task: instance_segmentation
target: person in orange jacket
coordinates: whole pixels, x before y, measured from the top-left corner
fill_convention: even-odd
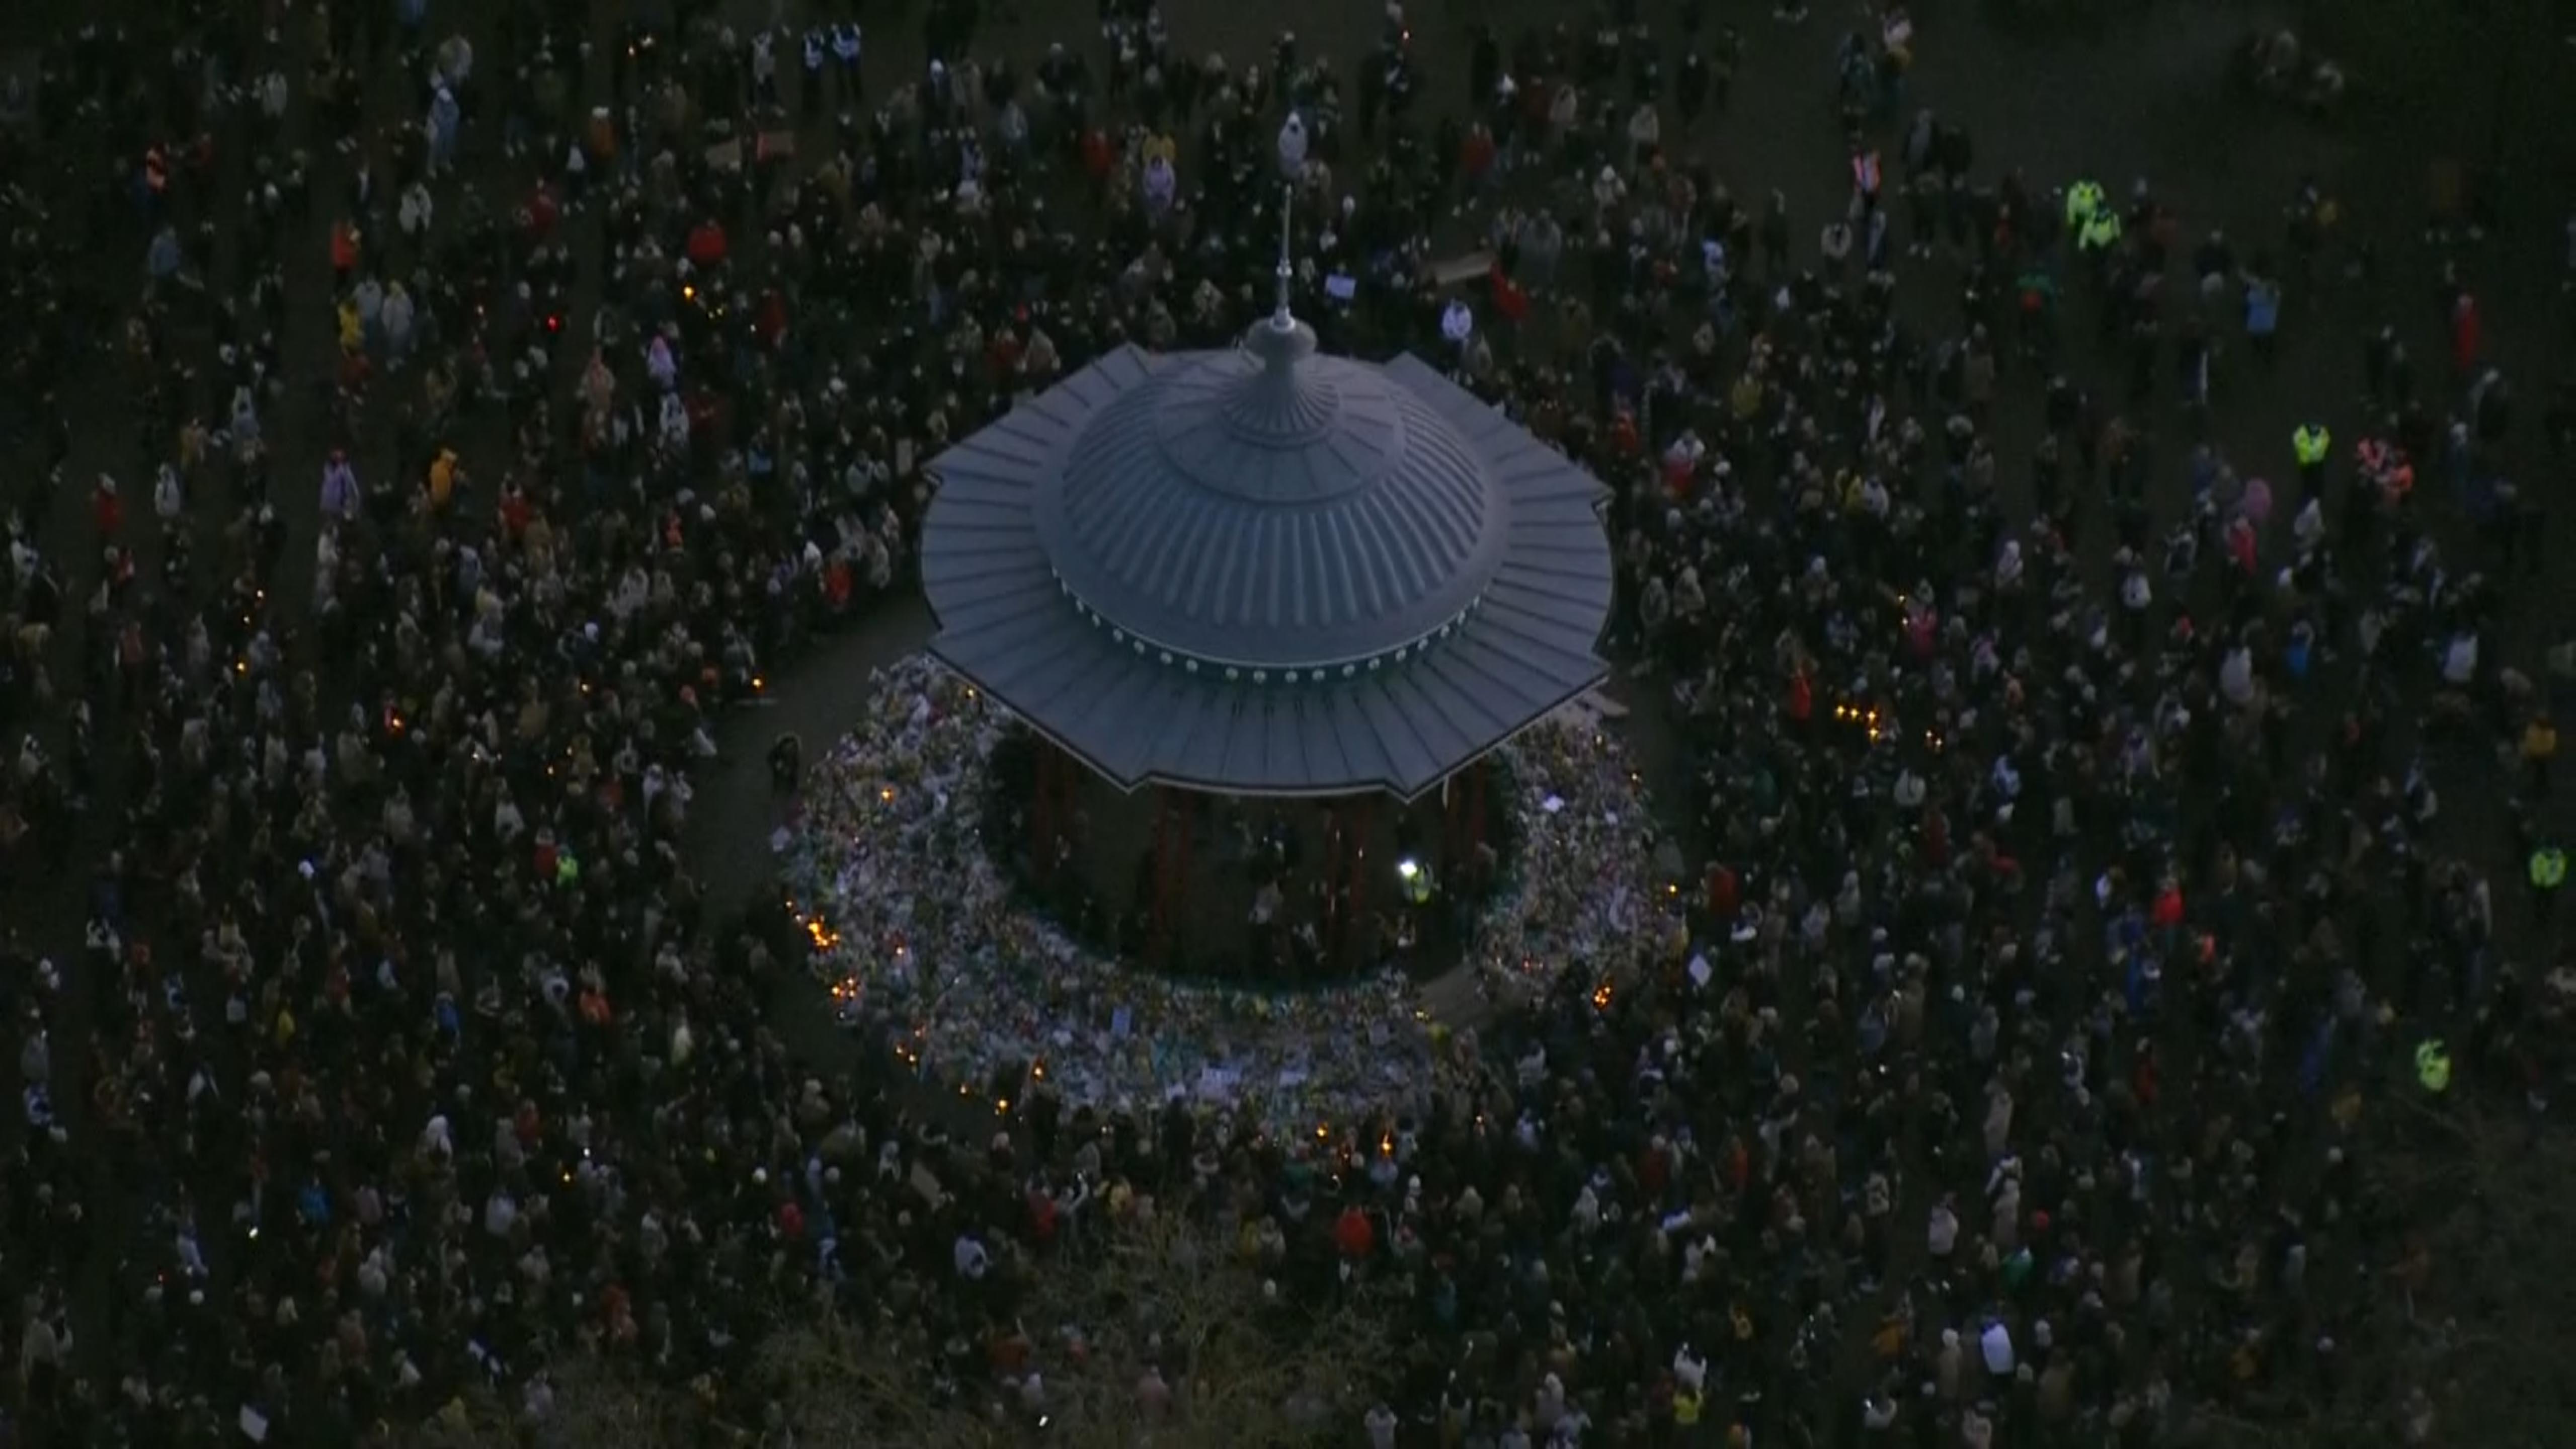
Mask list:
[[[454,449],[442,448],[428,470],[427,487],[430,506],[435,510],[444,512],[452,502],[454,491],[461,474],[460,464]]]

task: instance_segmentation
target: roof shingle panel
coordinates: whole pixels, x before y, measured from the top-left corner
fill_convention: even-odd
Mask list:
[[[1603,677],[1594,648],[1611,604],[1610,560],[1594,481],[1417,359],[1380,367],[1313,355],[1312,333],[1262,326],[1241,351],[1152,357],[1130,347],[1108,355],[930,463],[940,486],[924,529],[923,577],[942,628],[933,651],[1057,742],[1126,788],[1158,783],[1239,794],[1420,793]]]

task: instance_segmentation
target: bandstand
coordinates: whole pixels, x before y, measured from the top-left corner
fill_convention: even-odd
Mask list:
[[[1283,263],[1278,308],[1233,350],[1154,355],[1129,345],[1105,356],[930,462],[938,487],[923,527],[923,580],[939,626],[931,651],[1025,726],[1025,750],[996,758],[1022,839],[1011,846],[1042,890],[1103,901],[1135,954],[1178,967],[1224,955],[1264,970],[1272,937],[1342,964],[1377,964],[1368,928],[1404,932],[1443,894],[1493,872],[1499,809],[1485,763],[1497,747],[1606,676],[1596,647],[1612,603],[1612,564],[1597,481],[1413,356],[1380,366],[1318,354],[1314,333],[1290,314]]]

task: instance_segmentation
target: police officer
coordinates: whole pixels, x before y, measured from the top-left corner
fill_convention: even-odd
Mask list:
[[[2321,423],[2304,423],[2293,431],[2294,456],[2300,476],[2302,504],[2319,499],[2324,492],[2326,481],[2326,464],[2332,442],[2329,430]]]
[[[1428,905],[1433,897],[1434,883],[1430,868],[1409,856],[1398,861],[1397,872],[1398,885],[1404,904],[1418,908]]]
[[[2065,195],[2065,221],[2068,231],[2080,234],[2082,227],[2102,208],[2103,194],[2099,185],[2089,180],[2078,180],[2067,188]]]
[[[822,110],[824,94],[824,73],[827,51],[827,36],[821,27],[807,29],[802,41],[802,78],[800,108],[806,119],[810,120]]]
[[[2122,234],[2122,224],[2117,212],[2106,207],[2095,206],[2079,226],[2077,237],[2078,249],[2097,259],[2106,255],[2111,247],[2117,243]]]
[[[2452,1064],[2444,1042],[2439,1038],[2430,1038],[2418,1045],[2414,1054],[2414,1063],[2419,1085],[2429,1094],[2437,1095],[2446,1091],[2451,1079]]]
[[[2556,900],[2567,875],[2567,856],[2563,848],[2551,843],[2542,843],[2534,848],[2527,861],[2527,875],[2536,919],[2545,926],[2551,920]]]
[[[846,21],[832,27],[831,44],[840,83],[839,104],[844,108],[855,108],[861,103],[861,80],[862,34],[860,25]]]

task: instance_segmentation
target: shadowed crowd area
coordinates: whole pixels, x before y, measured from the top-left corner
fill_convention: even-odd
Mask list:
[[[18,1048],[23,1108],[0,1125],[0,1436],[25,1445],[1226,1445],[1966,1449],[2563,1444],[2569,812],[2553,763],[2576,666],[2566,595],[2570,221],[2556,8],[2018,3],[1283,6],[357,0],[74,7],[0,6],[0,492],[9,512],[0,665],[0,1007]],[[1344,814],[1306,823],[1104,792],[1043,823],[1029,798],[857,845],[834,811],[923,775],[939,725],[920,552],[940,456],[1104,355],[1230,348],[1269,313],[1284,230],[1293,310],[1326,355],[1429,368],[1597,480],[1615,573],[1602,688],[1561,736],[1597,792]],[[979,860],[1140,961],[1078,978],[1100,1039],[999,1042],[1034,992],[1021,917],[924,863],[973,836]],[[1237,1089],[1224,1023],[1258,1018],[1385,1096],[1305,1120]],[[1363,1008],[1261,998],[1262,966],[1369,981]],[[1191,862],[1156,929],[1153,881],[1179,838]],[[1357,818],[1386,874],[1361,884],[1339,847]],[[1428,922],[1461,964],[1407,979]],[[891,932],[813,913],[822,875],[862,914]]]

